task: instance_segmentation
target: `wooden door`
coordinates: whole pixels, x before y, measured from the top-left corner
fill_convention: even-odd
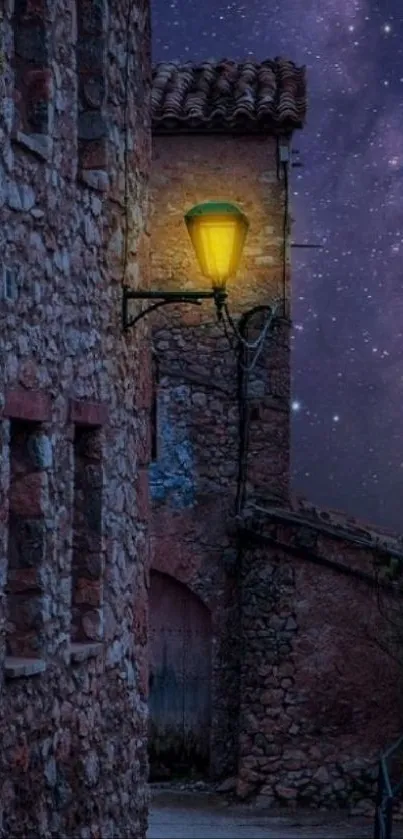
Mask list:
[[[150,685],[149,708],[150,715],[149,738],[150,778],[154,779],[184,775],[204,774],[208,771],[211,707],[211,628],[210,613],[198,597],[186,587],[168,575],[152,571],[150,593]]]

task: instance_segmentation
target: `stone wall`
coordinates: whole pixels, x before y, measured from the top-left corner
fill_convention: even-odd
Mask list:
[[[333,807],[347,805],[353,810],[372,812],[378,751],[400,734],[400,689],[398,665],[378,645],[388,628],[378,609],[375,570],[378,554],[402,550],[396,538],[389,543],[344,519],[289,506],[289,331],[287,322],[278,323],[255,360],[253,351],[240,358],[217,322],[211,304],[201,306],[173,306],[153,316],[154,377],[153,386],[153,460],[149,470],[152,501],[152,567],[188,586],[210,610],[212,621],[212,677],[211,776],[236,775],[238,796],[245,798],[258,794],[261,802]],[[275,141],[266,137],[154,136],[152,187],[152,272],[154,289],[206,289],[208,281],[199,274],[182,217],[193,204],[213,198],[237,202],[252,222],[239,276],[229,283],[229,305],[236,321],[259,305],[269,304],[282,294],[282,234],[284,219],[284,183],[277,173]],[[265,321],[259,311],[249,321],[248,339],[256,340]],[[253,515],[241,520],[239,513],[253,507]]]
[[[289,358],[288,325],[280,324],[264,343],[243,395],[244,410],[248,412],[249,440],[247,463],[240,460],[240,370],[237,354],[226,338],[222,325],[216,323],[213,303],[207,302],[200,307],[190,305],[170,306],[153,317],[153,342],[157,363],[154,461],[149,469],[152,500],[152,566],[186,583],[212,611],[213,690],[211,741],[211,772],[215,777],[235,771],[238,750],[237,737],[239,690],[239,605],[237,597],[237,546],[233,528],[240,483],[245,484],[246,495],[266,489],[279,498],[287,498],[289,481]],[[208,279],[201,277],[182,216],[195,204],[205,200],[224,199],[239,204],[251,222],[242,264],[237,277],[228,283],[229,307],[236,321],[256,306],[269,305],[282,294],[284,198],[284,182],[277,175],[276,141],[271,137],[196,136],[153,136],[152,206],[152,275],[155,289],[208,289]],[[256,339],[265,322],[261,312],[255,312],[249,323],[248,340]],[[254,355],[253,351],[240,361],[249,363]],[[288,268],[285,287],[288,294]]]
[[[149,355],[143,327],[123,336],[121,318],[124,236],[127,223],[129,260],[126,282],[148,282],[147,192],[150,157],[150,40],[148,3],[128,0],[100,1],[17,0],[3,4],[0,130],[0,232],[2,259],[0,278],[0,735],[0,836],[145,837],[147,754],[146,749],[148,533],[147,467],[149,456],[148,416],[150,396]],[[128,207],[125,203],[125,150],[128,164]]]
[[[364,529],[333,522],[330,513],[314,518],[303,512],[296,515],[291,510],[269,509],[252,513],[243,532],[242,583],[242,632],[244,651],[241,676],[240,756],[237,793],[242,797],[258,793],[264,803],[277,802],[298,805],[335,807],[349,805],[354,811],[372,814],[379,752],[397,739],[402,725],[400,672],[396,661],[384,652],[390,626],[379,611],[376,572],[380,541]],[[397,595],[383,591],[384,605],[391,615]]]

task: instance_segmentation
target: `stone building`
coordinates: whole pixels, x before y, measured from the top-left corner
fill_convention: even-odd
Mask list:
[[[149,97],[151,82],[149,9],[146,0],[105,1],[7,0],[1,4],[0,223],[1,250],[0,351],[0,551],[1,570],[0,723],[0,834],[5,837],[144,837],[146,824],[147,516],[148,407],[150,391],[149,357],[141,326],[136,333],[122,334],[122,281],[148,283],[147,202],[151,135]]]
[[[283,59],[261,63],[207,62],[199,66],[161,63],[154,68],[152,93],[151,262],[154,289],[199,290],[208,288],[196,262],[182,217],[194,204],[213,200],[234,202],[249,218],[250,226],[240,270],[227,286],[230,315],[226,333],[211,304],[170,306],[151,317],[154,352],[150,486],[152,501],[150,625],[150,754],[152,777],[193,772],[232,778],[240,797],[260,793],[268,800],[334,804],[362,799],[373,791],[373,762],[379,748],[398,730],[395,669],[363,628],[369,614],[374,627],[383,624],[372,601],[378,540],[371,535],[363,546],[348,521],[326,530],[326,515],[293,509],[289,484],[290,433],[289,202],[293,134],[305,121],[306,91],[304,70]],[[353,609],[359,616],[359,627],[345,621]],[[270,307],[278,302],[278,317],[270,321]],[[353,574],[362,567],[365,579]],[[380,674],[389,687],[381,689]],[[392,543],[398,556],[401,543]]]
[[[154,368],[155,427],[150,483],[153,506],[152,539],[151,630],[159,640],[162,632],[177,633],[176,656],[186,654],[186,624],[195,621],[184,674],[176,674],[178,695],[169,699],[171,717],[176,702],[179,728],[184,700],[193,706],[185,711],[198,727],[195,749],[202,752],[196,762],[207,760],[209,710],[212,706],[210,759],[213,771],[234,771],[237,731],[237,692],[233,689],[240,656],[233,630],[238,621],[237,582],[237,538],[233,531],[235,504],[242,502],[242,494],[267,489],[286,500],[289,487],[289,396],[290,388],[289,327],[286,320],[280,321],[275,332],[269,335],[248,383],[249,410],[247,465],[239,450],[239,389],[247,384],[238,375],[249,360],[237,357],[215,315],[214,306],[171,306],[153,322]],[[208,282],[199,272],[182,217],[196,203],[210,199],[236,202],[251,222],[240,272],[228,285],[230,309],[235,318],[252,311],[243,324],[250,341],[257,336],[268,313],[257,308],[288,296],[288,264],[284,247],[287,237],[285,169],[280,160],[280,147],[289,155],[289,136],[293,129],[301,126],[305,115],[305,74],[287,61],[240,65],[230,62],[193,66],[158,65],[153,80],[153,154],[151,186],[151,258],[153,285],[157,288],[206,289]],[[151,706],[165,699],[159,695],[159,675],[151,691]],[[182,612],[177,611],[175,596],[167,594],[175,579],[178,597],[183,600]],[[211,637],[213,679],[209,678]],[[158,639],[155,654],[163,650]]]
[[[317,509],[305,502],[293,500],[284,508],[268,499],[246,507],[240,528],[241,554],[241,610],[240,630],[243,643],[240,670],[240,716],[237,789],[240,796],[259,792],[264,802],[275,801],[326,807],[349,806],[352,811],[373,816],[379,753],[399,738],[403,725],[401,697],[402,671],[401,571],[403,558],[403,541],[392,534],[382,532],[337,512]],[[399,765],[394,761],[389,767],[393,781],[401,780]]]

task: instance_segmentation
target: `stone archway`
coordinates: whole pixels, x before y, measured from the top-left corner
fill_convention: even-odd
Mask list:
[[[149,754],[151,780],[178,776],[208,774],[210,754],[211,686],[211,619],[210,612],[200,599],[185,586],[167,574],[151,570],[150,593],[150,633]]]

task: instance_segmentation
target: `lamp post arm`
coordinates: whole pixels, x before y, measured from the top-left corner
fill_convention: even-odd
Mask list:
[[[220,320],[222,316],[222,311],[227,295],[225,289],[213,289],[210,291],[187,291],[183,292],[177,291],[151,291],[133,290],[125,286],[123,287],[122,310],[123,327],[125,331],[133,326],[144,317],[151,312],[165,305],[177,303],[184,303],[188,304],[201,305],[201,301],[207,299],[213,299],[216,306],[218,319]],[[146,300],[155,301],[148,307],[140,312],[132,318],[129,318],[128,306],[128,300]]]
[[[127,304],[125,307],[125,300],[123,304],[124,310],[123,323],[125,331],[136,325],[137,322],[150,313],[162,307],[171,303],[185,302],[196,305],[201,305],[201,300],[184,300],[180,298],[176,298],[171,300],[160,300],[140,311],[137,315],[130,319],[127,313]]]
[[[204,291],[175,291],[133,290],[126,287],[124,289],[124,295],[128,300],[131,299],[158,300],[169,302],[187,302],[202,299],[210,299],[214,298],[216,294],[216,290]]]

